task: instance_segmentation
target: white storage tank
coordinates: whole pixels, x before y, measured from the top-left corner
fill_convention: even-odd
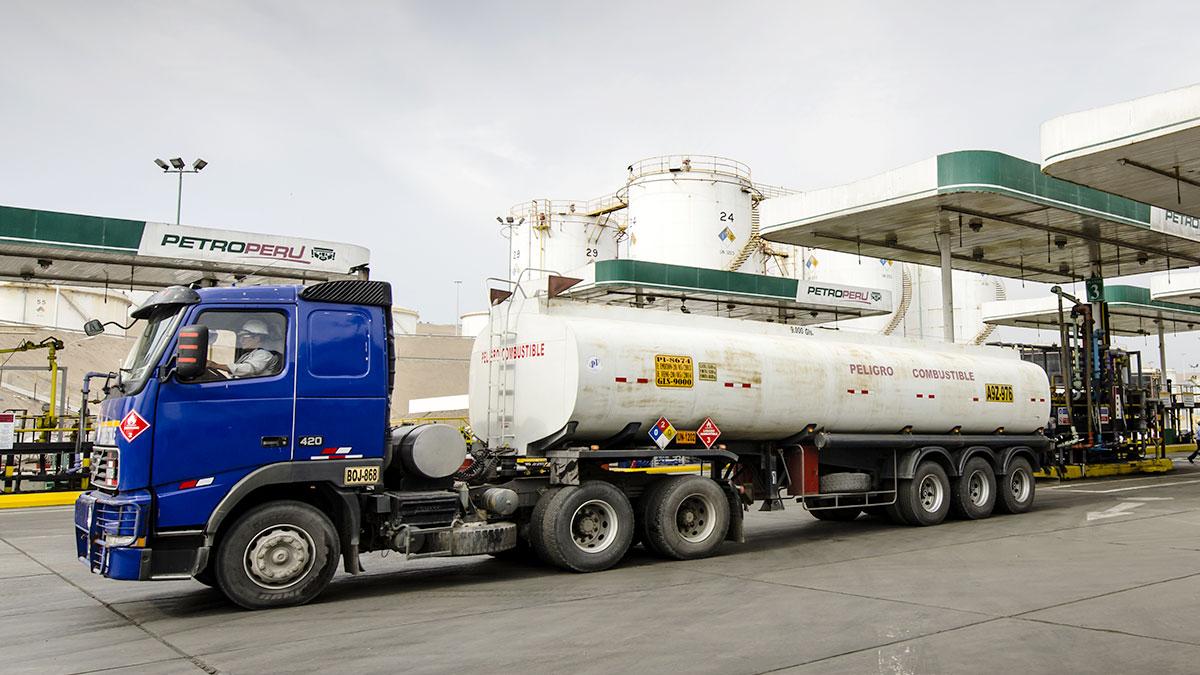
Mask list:
[[[723,270],[729,270],[744,252],[751,239],[751,201],[753,187],[748,166],[734,160],[705,155],[671,155],[642,160],[628,166],[629,176],[625,194],[628,201],[629,257],[638,260]]]
[[[643,434],[662,415],[678,429],[695,429],[709,416],[722,431],[722,440],[782,440],[812,427],[817,430],[852,433],[952,433],[1030,433],[1044,426],[1048,415],[1049,384],[1042,368],[1021,360],[1013,349],[932,343],[839,331],[801,330],[775,324],[602,305],[556,302],[551,309],[543,303],[529,303],[510,321],[516,337],[504,346],[493,346],[486,333],[477,339],[472,354],[469,390],[471,426],[491,443],[524,450],[574,424],[573,443],[599,442],[615,436],[631,423],[639,423]]]
[[[460,332],[462,336],[475,337],[479,335],[488,324],[490,313],[487,311],[477,311],[462,314],[460,318]]]
[[[597,204],[585,201],[535,199],[510,208],[511,223],[503,224],[504,233],[510,240],[509,279],[516,280],[536,279],[545,275],[542,269],[564,274],[597,261],[618,258],[618,242],[622,235],[611,213],[589,215],[598,209]],[[522,277],[526,270],[533,270]]]
[[[127,291],[20,282],[0,282],[0,320],[43,327],[80,331],[86,321],[95,318],[103,322],[128,323],[128,312],[135,306]],[[113,335],[124,335],[125,331],[115,326],[107,326],[106,331]]]
[[[418,311],[397,306],[392,306],[392,313],[393,331],[395,335],[412,335],[416,334],[419,317]]]

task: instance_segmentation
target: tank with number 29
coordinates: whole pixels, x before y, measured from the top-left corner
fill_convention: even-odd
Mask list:
[[[510,314],[506,303],[493,309],[490,325],[477,337],[472,354],[469,391],[471,425],[476,435],[494,447],[512,447],[523,453],[537,454],[546,440],[570,432],[571,445],[602,444],[633,423],[640,423],[642,436],[661,415],[679,429],[696,429],[708,416],[721,428],[721,441],[779,441],[812,428],[820,431],[850,433],[995,433],[1029,434],[1047,425],[1050,391],[1045,372],[1009,348],[943,344],[795,326],[574,302],[531,299]]]

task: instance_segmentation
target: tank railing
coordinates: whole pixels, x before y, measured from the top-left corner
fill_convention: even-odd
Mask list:
[[[637,161],[627,167],[629,181],[644,176],[667,173],[703,172],[730,176],[750,181],[751,173],[748,165],[729,158],[705,155],[666,155]]]
[[[587,200],[566,200],[534,199],[516,204],[509,209],[509,215],[516,217],[523,216],[530,222],[537,222],[537,218],[543,214],[550,216],[565,216],[574,215],[594,217],[602,215],[625,208],[627,203],[618,192]]]
[[[799,194],[803,191],[779,186],[775,186],[754,182],[753,189],[758,193],[759,197],[763,199],[788,196],[791,195]]]

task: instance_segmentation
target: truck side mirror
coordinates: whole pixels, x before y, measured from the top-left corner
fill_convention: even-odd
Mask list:
[[[199,325],[189,325],[180,328],[176,348],[176,374],[179,379],[185,381],[200,378],[206,371],[209,340],[209,330],[207,326]]]
[[[86,335],[90,337],[102,334],[105,330],[103,324],[97,319],[93,319],[86,322],[83,328]]]

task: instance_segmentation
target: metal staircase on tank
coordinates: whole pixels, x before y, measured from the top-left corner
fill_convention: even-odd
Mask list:
[[[981,345],[987,340],[997,327],[995,324],[985,324],[973,339],[972,344]],[[1007,297],[1006,288],[1002,280],[998,278],[993,278],[992,281],[995,291],[995,300],[1005,300]]]
[[[901,265],[902,287],[902,292],[901,299],[891,319],[881,332],[884,335],[892,335],[895,331],[903,322],[909,310],[913,294],[913,285],[911,276],[907,268]]]

